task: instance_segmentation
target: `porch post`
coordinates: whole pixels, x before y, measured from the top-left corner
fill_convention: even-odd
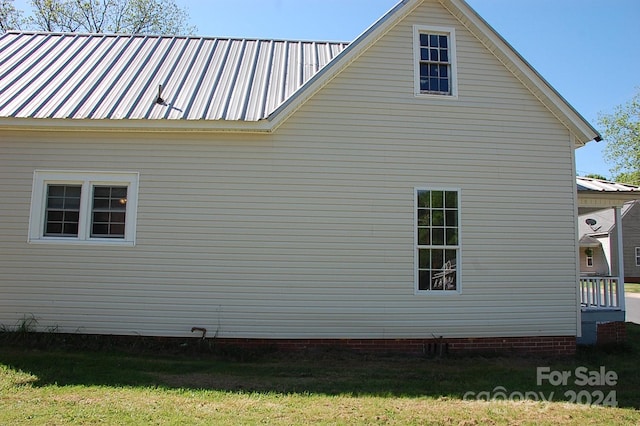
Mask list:
[[[621,208],[620,206],[615,206],[615,222],[617,246],[618,289],[618,301],[620,309],[624,311],[625,309],[625,301],[624,282],[625,278],[624,267],[623,238],[622,231]]]

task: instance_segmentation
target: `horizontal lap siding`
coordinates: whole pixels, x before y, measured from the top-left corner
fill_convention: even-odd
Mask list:
[[[208,336],[294,338],[474,337],[481,336],[575,335],[576,326],[575,260],[571,147],[568,132],[463,28],[440,7],[426,3],[321,90],[272,135],[157,135],[6,133],[0,136],[2,214],[0,323],[10,327],[25,315],[34,315],[42,326],[73,332],[185,336],[193,326],[207,327]],[[26,244],[29,200],[34,169],[140,171],[137,245],[131,248]],[[418,186],[462,188],[462,295],[414,295],[413,190]],[[412,24],[457,26],[459,100],[422,99],[413,97]]]

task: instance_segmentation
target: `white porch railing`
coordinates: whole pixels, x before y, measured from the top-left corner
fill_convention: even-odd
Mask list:
[[[615,310],[621,308],[618,284],[618,277],[605,277],[592,276],[588,277],[580,277],[581,305],[583,309],[611,309]]]

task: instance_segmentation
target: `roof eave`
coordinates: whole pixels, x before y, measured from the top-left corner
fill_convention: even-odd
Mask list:
[[[268,133],[272,131],[272,127],[267,120],[253,121],[207,120],[180,120],[158,119],[68,119],[18,118],[10,117],[8,118],[0,118],[0,131],[20,130],[41,131],[90,131],[123,132],[143,132],[147,133],[166,132],[209,132],[260,133]]]
[[[593,140],[598,141],[602,140],[600,133],[571,105],[501,36],[479,15],[463,0],[438,0],[446,8],[496,56],[550,111],[561,122],[565,125],[574,136],[574,147],[578,148]]]

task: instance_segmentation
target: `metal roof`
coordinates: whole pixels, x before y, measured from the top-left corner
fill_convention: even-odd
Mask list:
[[[25,118],[162,119],[257,121],[266,118],[328,63],[347,47],[347,43],[302,41],[134,35],[9,32],[0,37],[0,117]]]
[[[584,177],[576,177],[577,185],[577,191],[613,192],[615,193],[624,192],[636,192],[640,193],[640,187],[632,185],[621,183],[612,182],[604,180]]]

